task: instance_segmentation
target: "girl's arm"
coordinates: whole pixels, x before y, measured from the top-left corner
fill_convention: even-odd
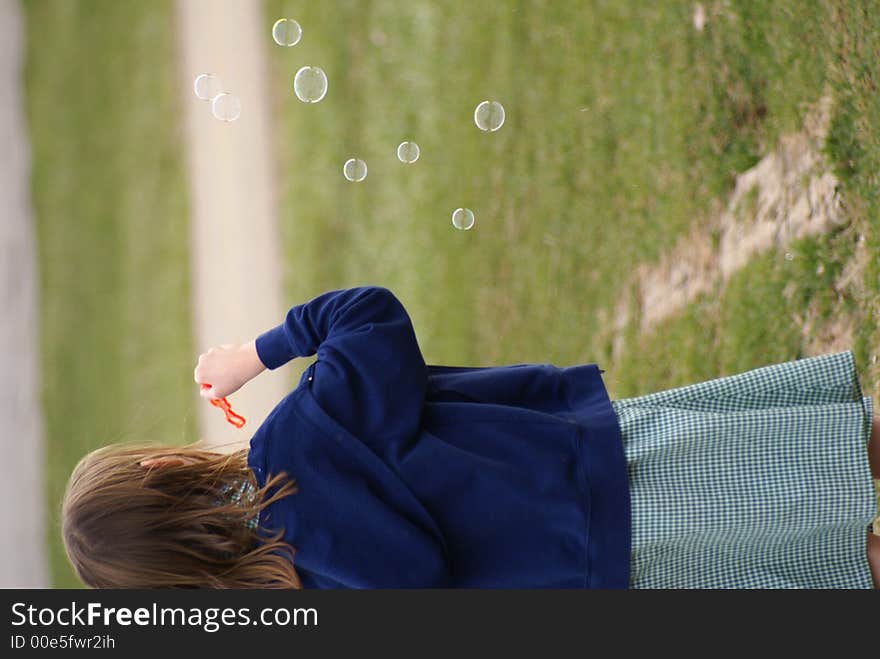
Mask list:
[[[378,449],[377,442],[385,443],[412,437],[418,428],[427,384],[427,368],[421,354],[409,316],[402,305],[389,290],[379,287],[359,287],[328,292],[289,310],[284,322],[262,334],[249,344],[220,346],[201,356],[195,372],[196,382],[214,385],[201,394],[207,398],[218,398],[231,394],[266,368],[276,369],[294,358],[318,355],[311,387],[315,398],[327,413],[350,432]]]
[[[419,348],[410,318],[400,301],[386,288],[369,286],[328,292],[290,310],[283,323],[256,338],[255,347],[261,361],[272,370],[293,358],[317,355],[312,381],[309,385],[317,402],[337,423],[378,451],[402,440],[411,439],[418,430],[427,386],[428,371]]]

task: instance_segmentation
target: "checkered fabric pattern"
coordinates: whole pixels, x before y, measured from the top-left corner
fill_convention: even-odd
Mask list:
[[[632,539],[631,588],[872,588],[872,580],[865,553],[866,532],[878,511],[866,450],[871,424],[871,399],[862,396],[850,351],[798,360],[653,394],[612,402],[621,426],[632,499]]]
[[[878,511],[880,511],[880,479],[874,479],[874,487],[876,492],[877,500]],[[880,536],[880,514],[875,519],[872,526],[872,530],[874,534]]]
[[[222,494],[227,497],[228,501],[232,503],[237,504],[243,500],[253,501],[256,494],[255,489],[249,481],[243,480],[237,486],[228,485],[224,485],[221,489]],[[254,515],[244,523],[249,529],[256,530],[258,526],[258,516]]]

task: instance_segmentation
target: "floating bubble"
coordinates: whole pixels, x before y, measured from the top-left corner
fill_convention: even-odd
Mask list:
[[[474,114],[474,120],[477,126],[481,131],[488,132],[494,132],[501,128],[505,121],[505,111],[502,105],[495,101],[490,101],[486,100],[477,105]]]
[[[348,180],[354,182],[359,182],[364,180],[367,175],[367,164],[362,160],[353,158],[346,161],[343,168],[344,177]]]
[[[327,92],[328,83],[326,75],[322,69],[318,67],[305,66],[299,69],[295,75],[293,86],[294,91],[298,99],[307,103],[316,103],[322,100]]]
[[[272,35],[275,42],[280,46],[291,47],[299,43],[302,35],[302,30],[300,25],[296,20],[285,18],[281,18],[274,23],[272,30]]]
[[[239,97],[233,94],[226,92],[221,92],[214,97],[211,108],[213,116],[218,119],[223,121],[230,122],[239,118],[241,111],[241,103]]]
[[[203,73],[196,77],[194,83],[194,94],[201,100],[206,101],[210,101],[222,91],[222,84],[220,80],[216,75],[209,73]]]
[[[397,157],[401,162],[409,164],[416,162],[420,156],[420,147],[414,142],[405,141],[400,143],[397,149]]]
[[[474,226],[475,220],[474,212],[467,208],[457,208],[452,214],[452,223],[455,228],[461,230],[469,230]]]

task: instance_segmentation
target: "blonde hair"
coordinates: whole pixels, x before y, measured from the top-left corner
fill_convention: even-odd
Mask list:
[[[301,588],[293,563],[294,548],[282,540],[284,530],[250,529],[246,523],[271,503],[296,492],[296,484],[282,472],[268,479],[264,487],[257,489],[253,473],[247,466],[245,450],[226,455],[206,450],[199,443],[178,448],[127,444],[110,445],[85,455],[71,474],[62,505],[62,535],[67,555],[80,580],[92,588]],[[256,495],[237,502],[229,501],[226,492],[244,481],[253,485]],[[185,464],[141,465],[142,461],[157,458],[184,458]]]

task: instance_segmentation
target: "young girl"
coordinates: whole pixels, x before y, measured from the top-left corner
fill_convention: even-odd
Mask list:
[[[851,353],[813,357],[636,398],[610,402],[597,365],[564,368],[529,364],[484,368],[426,366],[405,309],[386,288],[365,287],[329,292],[290,310],[284,322],[247,345],[217,347],[200,356],[194,375],[208,399],[228,396],[267,368],[276,369],[295,357],[317,356],[294,391],[284,398],[252,436],[249,451],[220,456],[197,445],[182,448],[115,446],[89,453],[73,471],[63,506],[63,536],[68,555],[79,577],[91,587],[496,588],[869,588],[879,583],[880,540],[868,527],[877,512],[872,482],[880,467],[880,426],[871,423],[871,400],[861,396]]]

